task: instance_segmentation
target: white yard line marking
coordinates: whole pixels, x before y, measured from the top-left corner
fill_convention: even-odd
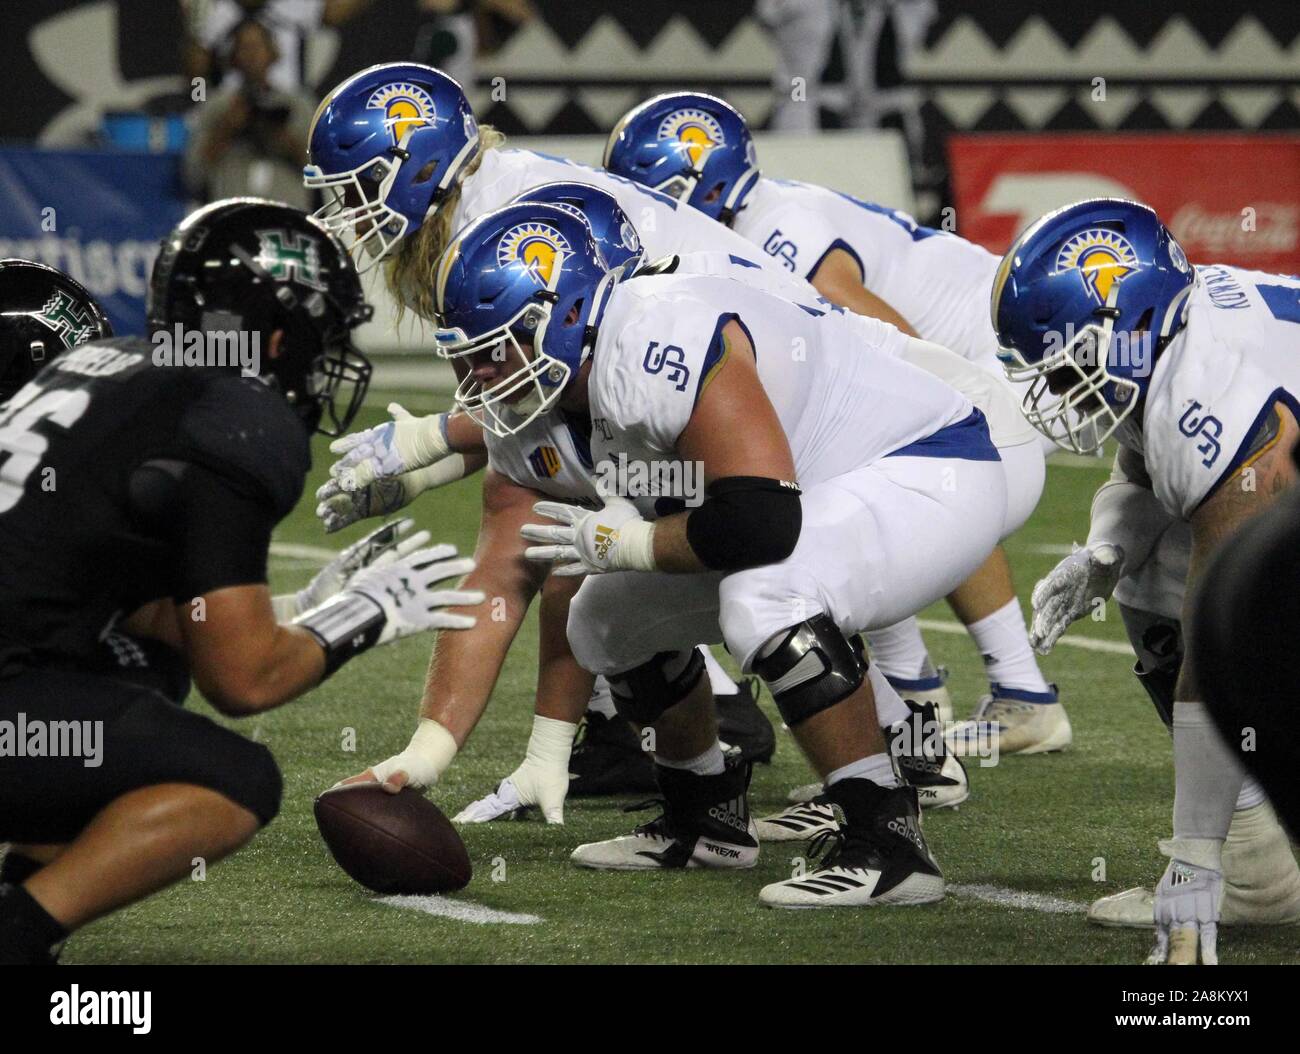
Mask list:
[[[273,542],[270,547],[270,555],[276,559],[302,561],[319,566],[324,564],[338,555],[337,551],[325,547],[301,544],[281,542]]]
[[[1000,906],[1049,914],[1086,914],[1087,905],[1047,895],[1016,890],[984,884],[947,884],[947,891],[961,897],[973,899]]]
[[[394,895],[377,898],[377,902],[389,906],[416,911],[476,924],[511,924],[524,925],[537,924],[544,921],[540,916],[496,910],[473,902],[456,900],[440,895]]]
[[[1051,453],[1047,460],[1047,466],[1077,469],[1109,470],[1111,465],[1111,459],[1107,457],[1099,457],[1091,455],[1081,455],[1062,450]]]
[[[1047,543],[1043,544],[1032,544],[1024,547],[1026,551],[1037,554],[1048,555],[1070,555],[1075,549],[1074,545],[1062,543]]]
[[[1057,641],[1056,647],[1073,647],[1085,650],[1132,657],[1134,653],[1128,643],[1068,635]],[[967,631],[965,626],[953,621],[928,619],[917,619],[920,629],[953,634],[965,634]]]

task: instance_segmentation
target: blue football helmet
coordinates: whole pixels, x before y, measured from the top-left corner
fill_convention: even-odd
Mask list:
[[[1000,346],[999,357],[1011,381],[1032,381],[1022,407],[1029,422],[1060,446],[1079,453],[1095,452],[1133,411],[1147,391],[1157,356],[1184,325],[1195,274],[1181,246],[1149,207],[1128,200],[1100,198],[1083,201],[1045,215],[1022,233],[1001,261],[994,280],[991,301],[992,322]]]
[[[623,267],[624,274],[629,274],[639,266],[644,254],[638,234],[614,195],[599,187],[575,181],[566,181],[544,184],[531,188],[516,196],[514,203],[529,202],[549,203],[573,212],[585,220],[609,268]],[[632,266],[622,267],[630,261]]]
[[[674,92],[657,96],[632,109],[617,123],[607,142],[603,163],[607,170],[686,202],[725,224],[729,225],[760,178],[753,140],[743,115],[722,99],[701,92]]]
[[[478,126],[464,92],[455,80],[434,68],[415,63],[389,63],[369,67],[344,81],[320,103],[311,125],[308,144],[310,163],[304,168],[304,185],[323,191],[328,200],[317,215],[334,234],[346,232],[371,255],[371,265],[386,256],[403,237],[417,230],[456,185],[459,175],[478,152]]]
[[[512,435],[552,408],[565,386],[591,354],[600,320],[620,272],[609,268],[585,219],[569,210],[548,203],[513,203],[475,219],[455,236],[436,267],[435,302],[440,327],[436,337],[439,354],[453,362],[460,382],[455,395],[456,405],[496,436]],[[484,368],[505,376],[484,378],[475,372]]]

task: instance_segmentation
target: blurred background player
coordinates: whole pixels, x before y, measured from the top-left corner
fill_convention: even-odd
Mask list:
[[[276,36],[264,22],[248,17],[231,31],[230,68],[242,76],[226,80],[221,89],[196,108],[191,139],[185,157],[185,176],[192,193],[209,200],[243,195],[262,196],[306,209],[312,202],[300,179],[302,145],[314,111],[315,99],[299,86],[274,87],[270,79],[278,56]]]

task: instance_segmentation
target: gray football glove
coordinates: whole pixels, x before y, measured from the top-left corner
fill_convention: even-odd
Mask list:
[[[1108,600],[1123,573],[1124,553],[1119,546],[1103,543],[1095,546],[1079,548],[1063,559],[1035,586],[1031,596],[1033,613],[1029,636],[1030,643],[1039,654],[1047,654],[1073,621],[1088,613],[1096,602]]]

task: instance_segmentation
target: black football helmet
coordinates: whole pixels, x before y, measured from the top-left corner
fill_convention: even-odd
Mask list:
[[[102,309],[81,284],[55,268],[25,259],[0,259],[0,403],[5,402],[34,377],[46,363],[79,344],[113,336],[112,328]]]
[[[273,331],[284,331],[277,355],[261,355],[260,377],[282,394],[308,427],[333,437],[344,434],[360,407],[373,369],[367,358],[351,344],[351,330],[371,317],[353,260],[338,240],[316,219],[288,205],[252,198],[234,198],[211,203],[190,215],[164,239],[151,276],[147,307],[150,330],[237,331],[260,335],[261,348],[267,348]]]

